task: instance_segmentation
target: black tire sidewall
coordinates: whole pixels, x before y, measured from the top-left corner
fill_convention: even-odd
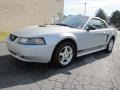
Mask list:
[[[108,45],[107,46],[107,52],[112,52],[114,45],[114,39],[112,37],[109,41]],[[109,45],[111,41],[112,39],[113,41],[113,46],[111,50],[109,50]]]
[[[56,48],[53,54],[53,59],[52,57],[53,61],[52,62],[59,67],[64,67],[68,65],[72,62],[76,55],[75,54],[75,46],[70,42],[66,42],[59,44]],[[73,52],[73,57],[71,61],[69,61],[71,62],[66,65],[62,65],[59,60],[59,54],[62,48],[66,46],[70,46],[72,48]]]

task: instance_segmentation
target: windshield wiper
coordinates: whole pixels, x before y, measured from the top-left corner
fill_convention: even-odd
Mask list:
[[[57,25],[64,26],[71,27],[72,29],[72,27],[66,24],[59,23],[61,24],[55,24]]]

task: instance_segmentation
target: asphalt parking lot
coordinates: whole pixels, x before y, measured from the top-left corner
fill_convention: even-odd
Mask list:
[[[118,35],[116,40],[115,45],[113,52],[109,54],[102,51],[88,55],[81,57],[77,58],[72,64],[65,68],[57,68],[48,64],[33,63],[29,63],[21,61],[18,60],[9,55],[9,54],[4,43],[1,43],[0,46],[0,89],[3,90],[120,90],[120,32],[118,32]]]

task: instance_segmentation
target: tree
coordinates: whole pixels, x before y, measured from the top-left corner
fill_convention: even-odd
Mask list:
[[[116,10],[116,11],[112,13],[112,15],[110,19],[111,24],[113,24],[116,28],[120,28],[120,11]]]
[[[103,12],[105,11],[100,8],[97,12],[96,15],[96,17],[98,17],[102,19],[107,20],[107,16],[105,12]]]

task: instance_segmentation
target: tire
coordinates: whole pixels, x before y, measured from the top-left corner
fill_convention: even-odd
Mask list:
[[[52,63],[57,66],[60,67],[64,67],[70,64],[74,58],[75,58],[76,54],[75,46],[70,42],[63,42],[61,43],[56,47],[54,53],[53,51]]]
[[[116,41],[112,38],[111,38],[107,46],[106,51],[107,52],[109,53],[112,52],[114,45],[114,41]]]

